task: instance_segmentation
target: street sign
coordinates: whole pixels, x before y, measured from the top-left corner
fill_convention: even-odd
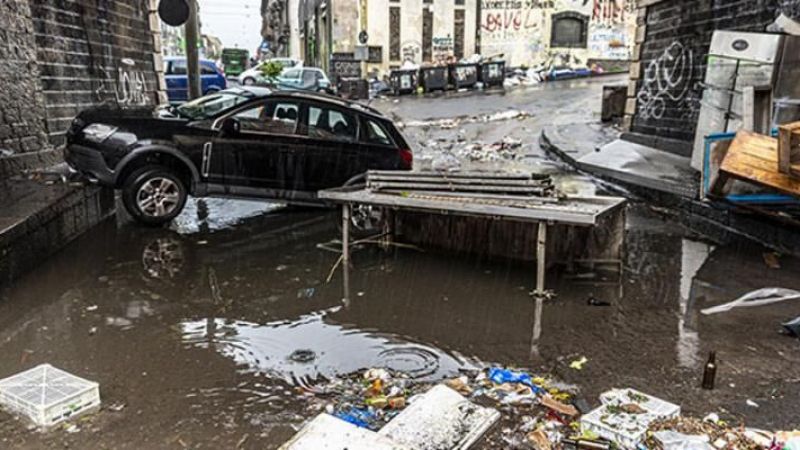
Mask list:
[[[160,18],[168,25],[177,27],[185,24],[189,18],[190,10],[188,0],[160,0],[158,11]]]

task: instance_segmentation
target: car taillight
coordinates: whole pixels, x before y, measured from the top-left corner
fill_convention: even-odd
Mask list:
[[[413,155],[410,149],[400,149],[399,152],[404,167],[403,168],[408,170],[412,169],[413,161]]]

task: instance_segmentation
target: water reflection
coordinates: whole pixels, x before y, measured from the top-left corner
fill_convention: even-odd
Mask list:
[[[233,360],[246,371],[259,373],[296,385],[308,385],[321,378],[330,379],[371,367],[384,367],[406,373],[415,379],[432,380],[454,375],[461,369],[476,369],[480,364],[457,353],[449,353],[434,347],[388,335],[382,335],[361,330],[349,329],[341,325],[325,322],[325,312],[306,316],[291,322],[279,322],[264,324],[219,318],[182,322],[181,327],[184,341],[187,345],[200,348],[210,348]]]

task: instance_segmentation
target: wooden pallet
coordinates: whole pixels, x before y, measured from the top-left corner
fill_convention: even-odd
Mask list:
[[[797,122],[779,126],[778,151],[778,169],[781,173],[796,177],[800,177],[800,122]]]
[[[720,177],[715,184],[720,185],[725,183],[727,177],[732,177],[772,188],[780,192],[794,196],[800,197],[800,177],[793,174],[784,173],[779,170],[778,155],[778,140],[764,135],[740,130],[732,143],[720,167]],[[797,164],[793,166],[796,173],[800,174],[800,165]]]

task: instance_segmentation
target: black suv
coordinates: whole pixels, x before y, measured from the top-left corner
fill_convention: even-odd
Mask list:
[[[369,169],[410,170],[413,157],[407,143],[391,121],[372,108],[325,95],[312,93],[273,91],[263,88],[248,87],[225,90],[175,107],[132,109],[104,107],[87,110],[78,115],[67,134],[66,160],[73,169],[103,185],[121,189],[125,208],[141,223],[156,225],[170,221],[180,213],[188,196],[223,196],[272,199],[292,203],[316,203],[317,190],[346,185]]]

